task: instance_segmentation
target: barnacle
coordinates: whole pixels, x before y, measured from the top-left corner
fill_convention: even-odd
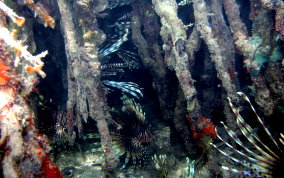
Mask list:
[[[272,144],[270,145],[264,143],[264,139],[262,139],[258,136],[250,125],[246,123],[240,113],[240,108],[236,108],[232,103],[230,98],[228,98],[230,106],[232,110],[236,117],[236,123],[242,134],[251,146],[250,148],[244,141],[242,141],[240,136],[238,136],[236,132],[232,130],[223,123],[224,127],[228,134],[232,139],[235,144],[239,146],[238,148],[232,144],[226,141],[217,133],[217,137],[237,155],[235,156],[231,155],[229,152],[217,147],[215,144],[211,144],[219,151],[224,155],[230,159],[238,164],[243,166],[245,170],[242,170],[225,166],[222,166],[223,169],[230,171],[234,173],[243,174],[244,176],[265,177],[282,177],[281,169],[284,168],[284,159],[283,148],[273,137],[271,133],[268,129],[264,124],[261,118],[259,117],[247,96],[240,92],[238,92],[238,95],[242,96],[244,100],[248,102],[251,108],[255,114],[258,122],[259,122],[267,137]],[[281,138],[279,140],[283,145],[283,134],[280,134]]]

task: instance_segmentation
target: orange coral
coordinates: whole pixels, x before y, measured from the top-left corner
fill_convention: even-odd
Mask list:
[[[16,24],[20,27],[22,27],[23,26],[25,22],[25,18],[23,17],[19,17],[13,22]]]
[[[55,22],[53,18],[49,15],[47,11],[43,6],[44,5],[34,3],[34,1],[32,0],[25,0],[25,4],[31,9],[35,11],[35,13],[39,15],[40,17],[44,22],[45,27],[49,26],[50,27],[54,29],[55,27]]]
[[[5,21],[6,19],[5,20],[6,15],[10,17],[12,21],[20,27],[22,27],[25,22],[25,18],[23,17],[18,16],[12,9],[7,6],[6,5],[6,4],[0,1],[0,9],[2,10],[2,14],[1,14],[4,18]],[[2,18],[1,20],[3,20]]]
[[[26,67],[26,71],[29,73],[35,73],[35,72],[42,76],[43,77],[47,76],[46,75],[42,70],[43,65],[40,65],[35,67],[29,66]]]
[[[214,138],[217,136],[216,131],[215,132],[216,127],[209,119],[202,117],[201,117],[197,120],[196,121],[192,119],[189,115],[190,114],[186,114],[186,118],[189,120],[192,133],[192,138],[196,139],[200,139],[203,135],[211,136],[209,137]]]
[[[10,70],[10,66],[9,68],[3,61],[0,61],[0,85],[6,85],[8,82],[10,78],[10,77],[7,73],[8,70]]]

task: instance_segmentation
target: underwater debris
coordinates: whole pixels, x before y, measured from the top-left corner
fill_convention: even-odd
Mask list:
[[[200,118],[196,121],[192,119],[189,115],[190,114],[186,114],[186,118],[189,120],[191,129],[193,133],[192,138],[196,139],[200,138],[203,134],[209,135],[211,138],[215,138],[217,136],[216,133],[215,129],[216,127],[209,119],[202,117]]]
[[[138,99],[142,98],[143,96],[142,89],[136,83],[130,82],[122,82],[112,81],[108,81],[104,80],[103,82],[102,80],[102,84],[106,86],[107,88],[112,89],[116,88],[117,89],[121,90],[123,93],[128,94],[129,94],[134,97]]]
[[[28,72],[31,71],[31,73],[36,72],[44,78],[46,75],[42,70],[42,68],[44,64],[41,60],[41,58],[45,57],[48,53],[48,51],[45,51],[35,56],[34,56],[28,51],[27,50],[28,46],[22,46],[22,42],[20,41],[16,41],[15,38],[17,31],[18,30],[13,30],[11,33],[6,27],[2,26],[0,28],[0,39],[4,40],[6,44],[15,49],[16,49],[17,55],[16,59],[14,61],[14,66],[17,67],[19,63],[20,59],[19,56],[23,57],[25,60],[29,62],[32,66],[26,66]],[[20,17],[11,9],[7,6],[4,3],[0,2],[0,9],[10,17],[14,23],[18,25],[20,28],[25,23],[25,19],[24,17]],[[32,69],[33,70],[28,70],[28,69]]]
[[[240,107],[236,108],[232,103],[230,98],[228,97],[229,104],[236,118],[236,122],[240,131],[245,138],[252,146],[251,148],[241,140],[240,136],[238,136],[236,132],[227,127],[224,123],[222,123],[227,133],[232,139],[240,148],[238,148],[226,141],[217,133],[217,137],[236,154],[236,156],[232,155],[228,152],[218,147],[212,143],[213,146],[224,155],[236,163],[243,166],[240,168],[234,168],[226,166],[222,166],[222,169],[238,174],[242,174],[243,176],[264,177],[282,177],[282,169],[284,166],[284,153],[283,147],[281,148],[268,129],[264,124],[263,120],[259,117],[251,103],[248,97],[242,92],[238,92],[238,95],[242,97],[246,101],[249,103],[250,107],[255,114],[258,122],[261,126],[268,138],[273,144],[269,145],[264,143],[262,139],[258,136],[250,125],[246,123],[246,122],[240,113]],[[284,135],[280,134],[280,141],[282,144],[281,139]]]

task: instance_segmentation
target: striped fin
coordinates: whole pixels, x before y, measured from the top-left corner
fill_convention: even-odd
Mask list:
[[[130,70],[135,69],[139,69],[140,67],[140,62],[139,64],[140,59],[138,55],[135,53],[131,51],[121,49],[119,50],[118,50],[117,54],[120,59],[122,59],[126,64],[127,62],[128,67]]]
[[[104,64],[100,66],[100,67],[101,70],[105,70],[119,68],[123,68],[127,67],[127,64],[125,63],[110,63],[108,64]]]
[[[131,99],[124,95],[124,96],[121,97],[121,101],[122,100],[125,107],[124,110],[127,110],[127,112],[132,111],[134,111],[137,117],[140,121],[145,122],[145,113],[142,108],[140,104],[138,104],[132,99]]]
[[[258,162],[262,160],[256,159],[255,159],[242,152],[235,148],[223,139],[219,135],[217,132],[217,130],[216,128],[217,137],[230,148],[234,150],[234,151],[238,153],[244,157],[248,159],[252,162],[256,163],[260,163]],[[250,153],[251,151],[246,147],[244,146],[242,142],[240,144],[239,142],[241,141],[236,141],[235,136],[234,139],[231,135],[231,133],[228,133],[228,132],[232,132],[231,130],[229,131],[226,130],[227,132],[238,144],[246,150],[249,150],[248,152]],[[256,153],[252,153],[254,154],[257,156],[259,156],[255,154]]]
[[[130,22],[132,21],[118,21],[120,22],[116,22],[112,25],[108,25],[108,27],[114,27],[114,29],[116,33],[120,33],[120,31],[124,31],[125,29],[130,27],[132,23]]]
[[[250,173],[252,172],[248,171],[240,170],[228,167],[224,166],[220,167],[226,171],[229,171],[234,173],[241,174],[245,176],[253,177],[256,175],[252,174]]]
[[[215,144],[212,143],[213,147],[214,147],[221,153],[233,161],[246,167],[250,169],[245,171],[232,168],[224,166],[222,166],[223,169],[235,173],[244,174],[242,175],[253,177],[271,177],[271,168],[278,164],[281,160],[279,156],[275,152],[271,150],[269,146],[262,142],[258,135],[255,132],[250,125],[247,124],[243,118],[240,113],[240,107],[235,107],[232,102],[230,98],[228,98],[229,104],[236,118],[236,122],[242,134],[252,145],[258,152],[255,153],[253,150],[247,147],[237,134],[236,132],[229,128],[221,121],[227,133],[233,140],[236,143],[244,149],[243,151],[233,146],[226,141],[222,138],[221,138],[216,129],[217,136],[226,146],[230,148],[233,152],[238,154],[244,158],[244,160],[236,158],[237,157],[232,156],[227,152],[223,150],[218,148]],[[255,109],[252,105],[248,97],[242,93],[238,91],[238,95],[242,96],[245,101],[248,102],[251,108],[255,114],[259,123],[261,124],[267,135],[273,143],[278,149],[282,153],[281,148],[280,150],[278,144],[268,129],[264,124],[264,123],[257,113]],[[280,134],[279,140],[284,146],[284,135]]]
[[[102,81],[104,85],[113,87],[121,90],[122,91],[131,95],[138,99],[142,98],[143,96],[143,94],[141,90],[137,84],[132,82],[125,82],[109,81]]]
[[[122,59],[126,61],[124,62],[129,61],[139,61],[140,59],[137,53],[127,50],[121,49],[118,51],[118,56]]]
[[[133,14],[132,10],[131,12],[128,12],[119,18],[118,17],[118,21],[128,20],[132,18]]]
[[[224,125],[225,129],[231,138],[244,149],[251,155],[258,160],[262,162],[265,162],[269,164],[272,164],[269,158],[268,160],[267,157],[260,156],[255,153],[245,146],[241,140],[240,142],[240,140],[236,134],[223,123],[222,124]],[[266,152],[263,151],[254,141],[254,139],[252,142],[252,143],[257,149],[259,151],[266,156],[267,156]],[[248,133],[243,133],[246,138],[249,140],[253,139],[252,138],[248,135],[245,135],[246,134],[250,134]]]
[[[248,102],[251,108],[257,117],[257,118],[259,122],[262,126],[266,133],[273,142],[275,145],[276,147],[277,145],[278,150],[282,152],[282,151],[279,147],[276,141],[273,137],[268,129],[264,124],[262,120],[257,113],[255,109],[252,105],[249,99],[245,94],[241,92],[237,92],[238,95],[242,96],[244,100]]]
[[[123,43],[128,40],[127,35],[128,37],[129,31],[130,30],[126,29],[125,34],[121,37],[123,38],[121,38],[114,43],[110,43],[104,47],[105,48],[99,50],[98,55],[99,53],[99,57],[104,57],[112,53],[116,52]]]
[[[267,165],[268,164],[264,163],[268,161],[264,158],[256,154],[250,150],[237,138],[235,132],[233,136],[232,135],[233,130],[229,130],[228,127],[226,130],[227,132],[236,142],[237,143],[249,153],[255,157],[252,157],[235,148],[223,139],[221,138],[217,132],[217,130],[216,128],[217,137],[230,148],[245,158],[254,163],[257,168],[258,166],[258,170],[260,169],[266,169]],[[234,161],[239,163],[243,165],[250,168],[253,167],[255,167],[250,164],[246,165],[244,165],[245,164],[239,162],[232,158],[228,155],[224,154],[221,150],[219,150],[220,152],[226,156],[227,156]],[[214,147],[216,148],[215,145]],[[265,170],[261,170],[263,171]]]
[[[183,0],[179,2],[178,5],[179,6],[183,6],[188,5],[193,2],[190,0]]]
[[[112,9],[117,8],[115,7],[120,7],[126,5],[130,4],[129,3],[129,0],[108,0],[109,4],[109,8]]]
[[[254,158],[233,147],[233,146],[220,137],[220,136],[217,131],[217,127],[216,129],[217,137],[230,148],[235,151],[235,152],[239,154],[247,159],[260,167],[265,168],[266,168],[266,164],[263,162],[266,162],[266,159],[254,153],[246,147],[244,145],[237,137],[236,139],[236,134],[232,137],[231,133],[230,134],[228,133],[234,140],[249,153],[254,155]],[[228,132],[233,132],[232,130],[225,130]],[[219,150],[221,153],[227,156],[226,154],[225,154],[221,152],[223,151]],[[239,163],[239,162],[233,159],[235,161]],[[215,148],[217,147],[213,145]],[[248,166],[251,167],[251,166],[252,165]],[[229,155],[228,157],[230,157]],[[243,164],[242,162],[241,164]]]
[[[233,171],[231,172],[242,174],[245,172],[249,172],[250,174],[255,176],[256,175],[261,175],[266,174],[264,175],[269,175],[269,169],[252,163],[250,163],[246,161],[242,161],[232,156],[228,153],[218,148],[215,144],[211,143],[211,145],[219,151],[219,152],[233,161],[243,166],[248,168],[251,171]],[[233,168],[225,167],[228,169],[224,169],[229,171],[233,170],[237,170]],[[226,166],[222,166],[222,168],[224,167]]]
[[[284,135],[281,133],[280,132],[280,136],[279,140],[284,147]]]
[[[272,162],[276,160],[274,159],[279,159],[279,158],[268,146],[263,143],[259,137],[255,134],[254,133],[252,128],[246,123],[242,117],[239,112],[239,109],[236,109],[233,105],[230,98],[228,98],[229,104],[231,108],[236,116],[237,123],[242,133],[255,148],[260,152],[267,158]],[[258,146],[257,142],[259,142],[264,148],[270,152],[270,154],[268,153]]]

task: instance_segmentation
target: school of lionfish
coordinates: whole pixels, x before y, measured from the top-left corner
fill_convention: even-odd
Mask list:
[[[132,71],[138,70],[141,66],[141,61],[134,46],[129,39],[131,32],[131,26],[132,10],[128,0],[109,0],[109,7],[108,11],[109,17],[105,17],[103,20],[110,23],[105,25],[102,29],[109,32],[107,39],[102,45],[98,52],[99,59],[101,63],[101,84],[109,90],[120,93],[120,99],[122,102],[122,107],[119,109],[114,107],[111,112],[113,119],[110,126],[115,141],[119,146],[119,147],[124,153],[124,163],[121,168],[125,168],[130,160],[131,160],[134,165],[144,156],[145,150],[145,146],[153,140],[154,134],[151,132],[146,120],[146,118],[142,106],[137,102],[143,98],[143,93],[138,84],[125,77],[127,72],[131,74]],[[124,14],[116,13],[118,11]]]
[[[98,54],[101,64],[101,84],[110,91],[115,91],[121,93],[121,99],[123,107],[111,111],[113,118],[111,125],[116,141],[120,146],[119,147],[124,151],[125,161],[122,168],[125,168],[131,159],[133,164],[142,157],[145,152],[145,146],[153,141],[154,135],[151,131],[147,122],[143,108],[137,101],[143,98],[143,92],[139,85],[131,81],[120,81],[122,75],[126,72],[138,70],[141,66],[141,61],[134,46],[129,39],[131,32],[131,25],[132,11],[128,0],[108,0],[109,6],[107,10],[109,15],[108,19],[103,21],[112,23],[103,26],[112,33],[107,35],[107,39],[100,48]],[[229,137],[233,140],[232,143],[224,139],[217,133],[217,137],[232,151],[228,151],[212,143],[214,147],[229,159],[233,161],[236,168],[228,166],[221,166],[224,170],[229,171],[235,174],[252,177],[281,177],[281,168],[284,168],[284,155],[283,151],[284,141],[284,135],[280,134],[279,142],[276,141],[262,120],[258,115],[247,96],[242,93],[238,93],[244,100],[248,102],[251,108],[254,112],[258,121],[262,127],[267,137],[272,143],[272,145],[265,144],[250,125],[246,123],[245,119],[240,115],[240,108],[236,108],[229,98],[229,103],[232,110],[236,117],[236,124],[246,140],[241,139],[239,133],[231,129],[222,123]],[[188,0],[183,0],[178,3],[179,6],[183,6],[192,2]],[[116,11],[120,8],[123,9],[123,14],[112,13],[112,11]],[[65,132],[58,131],[61,136]],[[56,127],[61,128],[60,122]]]

